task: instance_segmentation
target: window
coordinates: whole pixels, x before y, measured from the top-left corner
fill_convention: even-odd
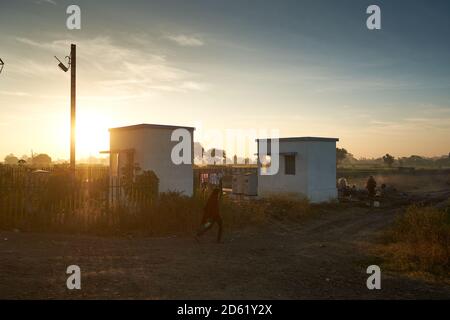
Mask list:
[[[295,175],[296,170],[295,165],[295,155],[286,155],[284,156],[285,162],[285,174],[288,175]]]

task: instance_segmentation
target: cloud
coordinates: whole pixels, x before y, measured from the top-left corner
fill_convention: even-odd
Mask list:
[[[110,99],[116,97],[120,99],[124,97],[131,98],[139,98],[149,96],[156,92],[174,92],[205,91],[208,85],[195,80],[198,75],[175,66],[163,55],[154,52],[154,48],[150,46],[140,49],[115,43],[110,37],[98,37],[77,41],[77,65],[79,74],[90,83],[89,92],[96,91],[96,98],[104,96]],[[61,57],[68,53],[71,40],[59,40],[48,42],[39,42],[26,38],[15,38],[20,43],[47,51],[46,56],[56,55]],[[28,60],[24,60],[24,65],[16,67],[15,72],[26,74],[45,75],[49,69],[61,75],[63,74],[56,68],[56,64],[47,65],[38,64]]]
[[[42,43],[36,42],[32,40],[31,39],[18,37],[18,38],[15,39],[19,42],[33,46],[40,47],[46,47],[46,45]]]
[[[181,46],[194,47],[202,46],[204,45],[204,41],[198,37],[194,36],[190,36],[181,34],[179,35],[174,35],[165,37]]]
[[[56,5],[56,2],[53,0],[38,0],[34,2],[37,4],[49,4]]]
[[[28,96],[32,96],[28,93],[19,91],[8,91],[0,90],[0,95],[16,96],[21,97]]]
[[[208,84],[200,83],[192,81],[187,81],[181,84],[181,86],[182,89],[197,91],[206,91],[209,87],[209,85]]]
[[[314,92],[318,94],[329,93],[335,93],[352,92],[364,90],[374,91],[397,90],[419,88],[419,83],[408,81],[382,79],[382,78],[371,77],[355,79],[351,77],[338,77],[331,75],[326,79],[318,79]]]
[[[60,75],[60,71],[56,68],[55,69],[55,64],[46,63],[41,61],[38,62],[34,60],[28,58],[24,58],[17,64],[11,64],[8,70],[10,74],[18,74],[22,76],[33,77],[39,77],[39,76],[43,77],[56,76]]]
[[[382,135],[400,135],[411,136],[415,134],[422,133],[425,135],[430,132],[435,131],[433,132],[441,131],[450,132],[450,118],[436,118],[414,117],[408,117],[410,118],[400,119],[396,121],[389,121],[371,120],[363,130],[374,133],[379,136]]]

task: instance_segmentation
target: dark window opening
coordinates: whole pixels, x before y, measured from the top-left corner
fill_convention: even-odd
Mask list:
[[[285,174],[288,175],[295,175],[296,171],[295,164],[295,155],[286,155],[284,156],[285,162]]]

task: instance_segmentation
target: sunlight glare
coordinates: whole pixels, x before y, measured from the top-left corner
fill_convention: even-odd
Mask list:
[[[101,113],[93,111],[93,108],[86,111],[79,111],[77,115],[76,136],[77,158],[93,156],[96,157],[100,157],[99,151],[109,150],[109,135],[108,128],[110,127],[111,119]]]

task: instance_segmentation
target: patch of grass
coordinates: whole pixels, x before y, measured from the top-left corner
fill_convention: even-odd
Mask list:
[[[30,189],[20,181],[14,184],[14,188],[2,189],[9,192],[0,193],[0,229],[7,230],[17,229],[21,231],[71,233],[82,233],[102,235],[137,235],[160,236],[193,235],[198,228],[203,214],[203,210],[210,192],[197,191],[193,197],[188,197],[176,192],[147,195],[147,189],[133,188],[120,188],[112,189],[107,179],[89,180],[89,184],[84,180],[72,181],[70,176],[65,172],[56,172],[45,176],[45,182],[40,181],[39,188]],[[236,199],[229,195],[223,195],[220,201],[220,209],[224,222],[225,233],[231,231],[249,226],[256,226],[276,221],[300,221],[316,213],[331,211],[340,204],[334,203],[312,205],[306,198],[291,194],[279,194],[261,199]]]
[[[277,220],[299,220],[310,214],[312,211],[312,207],[308,199],[294,194],[275,194],[261,200],[264,207],[263,209],[265,214],[267,218],[273,218]]]
[[[81,221],[78,216],[72,222],[57,226],[57,231],[68,232],[83,232],[106,235],[123,235],[128,234],[154,236],[192,235],[198,230],[203,214],[203,210],[209,194],[196,193],[193,197],[188,197],[176,192],[162,193],[152,201],[131,211],[128,206],[112,208],[92,221]],[[260,201],[236,201],[225,194],[220,201],[220,211],[224,221],[224,227],[226,232],[252,225],[257,225],[267,221],[266,205]]]
[[[186,197],[176,193],[162,193],[153,203],[131,215],[126,208],[114,210],[114,219],[106,217],[93,224],[90,229],[95,233],[99,231],[108,234],[116,234],[131,233],[155,236],[182,235],[193,235],[198,228],[203,214],[203,208],[206,203],[208,194],[197,193],[194,197]],[[220,211],[224,221],[225,232],[236,230],[250,226],[256,226],[268,223],[273,219],[282,220],[298,221],[317,211],[312,207],[307,199],[285,195],[278,195],[258,200],[237,200],[225,194],[220,201]]]
[[[405,212],[384,235],[384,244],[380,247],[380,252],[385,259],[388,267],[398,271],[402,271],[410,273],[427,273],[435,276],[442,277],[450,281],[450,212],[446,210],[442,210],[432,207],[428,207],[410,206]]]

